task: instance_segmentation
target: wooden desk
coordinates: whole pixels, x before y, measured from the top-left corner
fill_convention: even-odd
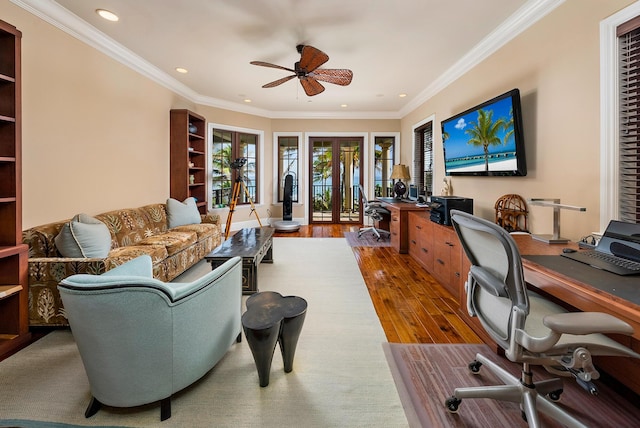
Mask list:
[[[389,227],[391,244],[400,253],[408,253],[409,249],[409,240],[408,213],[412,211],[428,211],[429,209],[425,207],[417,207],[415,203],[400,201],[393,198],[377,198],[376,200],[380,202],[382,206],[390,211]]]
[[[621,298],[541,265],[523,257],[523,266],[526,281],[533,290],[554,298],[558,303],[580,311],[591,311],[608,313],[625,321],[631,325],[635,331],[634,335],[630,337],[622,336],[611,336],[640,354],[640,305]],[[596,359],[596,365],[638,394],[640,394],[640,361],[627,358],[616,358],[612,357]],[[574,242],[566,245],[555,244],[549,245],[533,239],[528,235],[513,235],[522,255],[560,255],[563,248],[569,246],[577,250],[577,246]],[[638,291],[640,294],[640,277],[638,277]],[[616,274],[611,274],[613,282],[616,278]]]

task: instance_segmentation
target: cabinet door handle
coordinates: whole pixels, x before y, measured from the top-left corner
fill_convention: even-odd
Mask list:
[[[442,265],[443,265],[445,264],[443,260],[439,259],[436,259],[436,261]]]
[[[420,230],[423,228],[420,226],[416,226],[416,229]]]
[[[457,278],[460,278],[460,273],[458,272],[456,272],[454,273]]]
[[[412,239],[412,241],[411,239],[412,244],[416,244],[416,241]]]
[[[428,249],[422,248],[421,249],[424,253],[428,253]]]

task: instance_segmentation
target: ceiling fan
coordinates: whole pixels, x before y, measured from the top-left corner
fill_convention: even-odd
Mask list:
[[[323,92],[325,88],[319,81],[345,86],[350,85],[353,75],[352,71],[347,69],[320,69],[319,67],[329,60],[328,55],[318,49],[308,45],[298,45],[297,50],[301,55],[300,61],[296,62],[293,69],[261,61],[251,61],[251,65],[256,65],[290,71],[294,74],[263,85],[262,88],[271,88],[279,85],[297,77],[308,96],[313,96]]]

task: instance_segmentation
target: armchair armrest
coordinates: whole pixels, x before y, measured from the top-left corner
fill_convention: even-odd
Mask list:
[[[543,318],[543,324],[554,332],[566,334],[583,335],[595,333],[614,333],[628,335],[632,335],[635,331],[629,324],[609,314],[597,312],[575,312],[571,313],[564,313],[548,315]]]
[[[77,291],[92,290],[122,289],[128,287],[146,287],[155,289],[164,294],[170,302],[175,302],[191,295],[204,288],[224,275],[243,260],[239,257],[234,257],[215,269],[200,278],[188,283],[167,283],[154,279],[151,275],[141,276],[135,272],[142,270],[148,270],[146,264],[152,262],[149,256],[141,256],[122,265],[102,275],[91,275],[83,274],[73,275],[60,281],[59,287]],[[114,274],[113,271],[125,267]]]

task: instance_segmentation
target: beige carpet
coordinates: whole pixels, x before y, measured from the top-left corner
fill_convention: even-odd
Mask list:
[[[275,353],[268,387],[260,388],[253,360],[246,341],[233,346],[223,360],[199,382],[176,395],[172,401],[172,418],[160,424],[158,404],[130,410],[105,407],[94,417],[85,420],[83,414],[90,398],[88,384],[71,334],[67,331],[54,332],[0,363],[0,419],[31,419],[85,425],[155,426],[168,427],[404,427],[408,425],[382,346],[385,336],[375,312],[352,251],[343,238],[274,238],[274,264],[261,264],[259,271],[259,288],[304,297],[308,302],[308,311],[296,353],[293,372],[284,374],[280,352]],[[203,263],[193,268],[181,281],[210,268]]]

